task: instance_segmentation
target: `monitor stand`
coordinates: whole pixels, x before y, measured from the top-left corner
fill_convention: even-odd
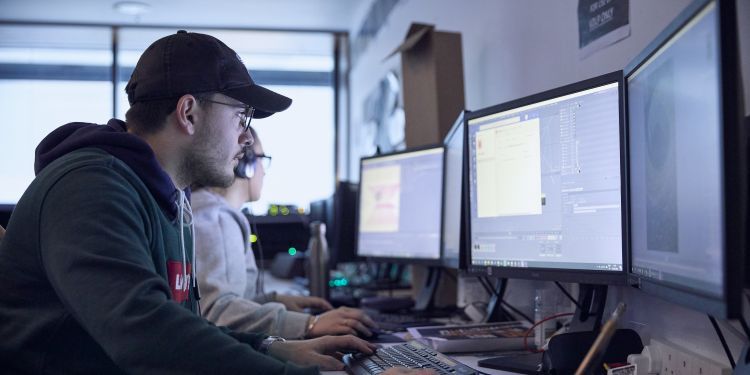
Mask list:
[[[428,273],[424,284],[419,292],[415,301],[415,304],[412,310],[419,314],[424,314],[434,309],[434,299],[437,288],[441,278],[442,268],[438,267],[428,267]]]
[[[374,310],[378,312],[391,313],[408,310],[415,304],[411,297],[397,297],[377,295],[368,297],[361,298],[359,307]],[[374,287],[368,288],[376,291],[387,290],[392,290],[398,287],[403,274],[404,268],[402,265],[389,263],[382,263],[377,265],[376,272],[373,282]]]
[[[748,352],[750,349],[750,343],[745,343],[740,356],[733,371],[733,375],[746,375],[750,374],[750,357]]]
[[[427,318],[431,318],[447,316],[451,312],[444,309],[436,309],[434,304],[435,296],[442,274],[442,267],[427,267],[427,275],[424,282],[419,289],[416,300],[412,301],[410,297],[390,297],[380,296],[362,300],[362,307],[374,309],[383,312],[394,312],[408,310],[407,314]]]
[[[605,306],[607,291],[607,285],[580,284],[579,289],[580,290],[577,307],[572,322],[571,320],[569,332],[577,332],[598,331],[601,326],[603,313]],[[478,362],[479,366],[493,369],[516,372],[526,374],[537,374],[541,372],[542,366],[542,353],[533,353],[527,355],[498,357],[485,359]]]

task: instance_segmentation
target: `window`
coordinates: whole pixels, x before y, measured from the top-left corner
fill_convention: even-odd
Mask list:
[[[2,25],[0,29],[0,113],[4,114],[0,125],[0,149],[4,155],[0,159],[0,205],[15,204],[34,177],[34,155],[36,146],[49,132],[59,126],[72,121],[106,122],[112,113],[112,101],[110,28],[73,27],[9,26]]]
[[[18,25],[0,25],[0,109],[6,118],[0,125],[0,146],[4,157],[0,158],[0,168],[3,184],[0,188],[0,204],[15,204],[33,178],[34,149],[44,136],[60,125],[74,121],[104,123],[114,115],[122,120],[129,106],[124,88],[142,52],[154,41],[175,32],[175,28],[158,28]],[[268,154],[273,156],[273,165],[266,175],[262,200],[252,205],[256,214],[265,214],[269,203],[295,205],[307,210],[311,201],[328,197],[333,193],[334,177],[334,58],[333,54],[334,36],[328,33],[189,29],[215,36],[234,49],[245,63],[256,82],[292,98],[293,106],[283,113],[253,122]],[[112,78],[112,66],[115,61],[112,49],[112,39],[117,41],[117,78]]]

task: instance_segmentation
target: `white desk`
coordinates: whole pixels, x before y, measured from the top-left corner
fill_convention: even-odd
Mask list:
[[[264,272],[264,277],[265,285],[264,289],[268,292],[275,291],[283,294],[302,295],[306,295],[306,290],[291,280],[280,279],[273,276],[268,272]],[[503,371],[484,368],[478,366],[477,362],[482,359],[494,356],[494,355],[481,356],[467,355],[449,355],[449,356],[470,367],[481,372],[494,375],[497,374],[513,374],[515,373]],[[346,371],[323,371],[322,374],[346,374]],[[394,344],[380,344],[385,346]]]
[[[275,291],[280,294],[297,295],[308,295],[309,293],[306,288],[296,283],[292,280],[286,279],[281,279],[271,275],[270,270],[266,270],[263,272],[264,288],[265,292],[267,293]]]

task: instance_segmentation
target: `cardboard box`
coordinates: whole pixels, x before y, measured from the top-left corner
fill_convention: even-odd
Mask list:
[[[403,43],[394,51],[388,57],[401,52],[403,95],[405,118],[405,141],[407,147],[412,147],[440,143],[452,125],[456,117],[465,107],[461,33],[436,31],[434,25],[413,23],[410,28]]]

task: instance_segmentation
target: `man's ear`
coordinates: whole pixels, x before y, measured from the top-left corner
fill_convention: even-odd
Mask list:
[[[194,125],[196,118],[202,114],[199,108],[197,99],[193,95],[187,94],[179,98],[176,107],[175,116],[179,129],[192,136],[196,131]]]

